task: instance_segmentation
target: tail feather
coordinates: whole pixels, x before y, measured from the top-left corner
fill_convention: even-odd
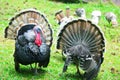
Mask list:
[[[5,38],[16,39],[17,36],[20,29],[25,26],[28,25],[36,25],[40,27],[42,31],[45,38],[46,38],[47,44],[51,46],[52,42],[52,31],[50,27],[50,23],[49,25],[48,21],[44,15],[38,11],[34,9],[26,9],[28,10],[24,10],[17,14],[12,18],[11,19],[9,23],[9,28],[8,26],[5,30]]]
[[[58,35],[59,36],[57,42],[57,49],[61,49],[64,50],[77,45],[85,45],[89,50],[91,53],[91,54],[95,56],[100,54],[101,56],[104,51],[105,43],[105,41],[104,36],[102,32],[97,25],[91,23],[91,21],[82,19],[75,19],[77,20],[73,20],[69,22],[68,23],[63,25],[61,30]]]

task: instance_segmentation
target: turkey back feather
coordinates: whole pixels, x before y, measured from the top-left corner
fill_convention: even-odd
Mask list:
[[[52,31],[50,27],[50,23],[49,25],[48,21],[44,15],[38,11],[34,9],[26,9],[28,10],[24,10],[14,16],[10,21],[9,25],[5,30],[5,38],[16,39],[18,35],[23,34],[25,32],[27,31],[25,30],[31,29],[35,26],[37,26],[35,25],[39,26],[42,31],[44,36],[46,40],[47,45],[51,46],[52,42]]]
[[[82,19],[76,19],[71,21],[70,21],[67,23],[63,25],[62,23],[62,27],[60,28],[62,28],[58,34],[57,47],[57,49],[60,49],[64,51],[74,46],[81,45],[85,46],[88,51],[90,51],[91,55],[95,57],[96,58],[94,58],[97,63],[97,57],[102,57],[102,55],[105,49],[105,40],[102,32],[98,26],[94,24],[92,24],[92,22],[88,20]]]

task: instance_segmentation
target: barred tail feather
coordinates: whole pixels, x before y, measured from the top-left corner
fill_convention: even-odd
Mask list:
[[[65,54],[66,60],[63,68],[63,72],[65,72],[66,71],[68,66],[71,61],[75,62],[77,68],[77,72],[79,72],[78,64],[80,67],[80,68],[84,70],[85,72],[84,76],[86,80],[91,80],[96,76],[99,71],[99,70],[104,58],[103,57],[103,53],[105,49],[105,41],[104,36],[101,30],[98,25],[94,24],[89,20],[83,19],[84,18],[81,18],[77,19],[70,19],[72,20],[66,19],[62,19],[62,21],[60,23],[60,28],[61,28],[58,34],[57,44],[56,48],[62,50],[63,57]]]
[[[17,14],[13,17],[11,19],[8,26],[5,30],[5,38],[16,39],[16,38],[18,35],[19,30],[23,27],[27,25],[36,25],[40,27],[45,37],[47,42],[46,43],[51,46],[52,42],[52,31],[50,25],[48,21],[44,15],[45,14],[43,14],[37,10],[33,9],[27,9],[25,10],[24,10]]]
[[[105,49],[105,41],[104,36],[100,28],[98,28],[100,27],[96,25],[91,22],[91,21],[83,19],[75,19],[77,20],[73,20],[69,22],[68,23],[63,25],[61,30],[60,31],[58,35],[57,45],[57,49],[60,49],[64,51],[65,50],[70,48],[74,46],[81,45],[85,45],[86,47],[90,52],[96,62],[98,61],[96,57],[102,57],[103,55],[103,53]]]

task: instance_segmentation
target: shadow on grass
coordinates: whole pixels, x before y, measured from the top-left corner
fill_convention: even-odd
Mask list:
[[[83,76],[85,74],[80,74],[82,75],[75,73],[62,73],[64,74],[60,74],[60,78],[66,78],[66,80],[72,79],[75,80],[73,79],[78,80],[85,80]],[[99,80],[98,77],[93,78],[95,79],[91,79],[94,80]]]
[[[39,79],[44,76],[47,72],[45,69],[40,69],[42,68],[38,69],[37,68],[38,74],[34,74],[34,71],[27,67],[28,68],[23,67],[21,69],[20,67],[20,72],[16,72],[15,69],[11,69],[13,70],[9,71],[9,75],[12,75],[10,76],[14,78],[16,76],[22,79],[25,78],[29,79],[36,78],[34,79]]]
[[[76,3],[76,4],[81,2],[78,0],[48,0],[51,1],[57,2],[68,3]]]
[[[62,78],[66,78],[66,80],[71,79],[79,80],[83,80],[83,77],[77,74],[71,73],[64,73],[59,76]]]

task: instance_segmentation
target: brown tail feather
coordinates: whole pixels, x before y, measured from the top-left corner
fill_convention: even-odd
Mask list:
[[[11,19],[9,23],[9,25],[5,30],[5,38],[16,39],[16,38],[18,34],[18,32],[23,26],[32,24],[37,25],[41,28],[46,38],[46,42],[47,40],[48,42],[47,41],[48,45],[51,45],[52,41],[51,43],[52,39],[52,31],[50,27],[50,23],[49,25],[48,21],[44,15],[38,11],[34,9],[26,9],[28,10],[24,10],[17,14],[12,18]]]
[[[94,55],[99,55],[100,52],[102,56],[103,51],[104,53],[105,47],[105,41],[104,36],[102,32],[97,25],[92,24],[92,22],[88,20],[80,19],[75,19],[77,20],[73,20],[63,25],[62,23],[62,28],[59,33],[58,36],[59,36],[57,42],[57,49],[65,50],[71,47],[78,45],[83,45],[87,46],[87,47],[91,52]]]

